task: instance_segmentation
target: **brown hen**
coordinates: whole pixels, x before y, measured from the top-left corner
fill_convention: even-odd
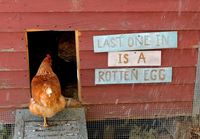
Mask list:
[[[31,87],[32,97],[30,101],[29,108],[29,109],[33,115],[40,116],[44,118],[44,122],[43,126],[46,127],[48,126],[46,118],[52,117],[53,116],[60,111],[62,111],[65,107],[66,103],[65,99],[62,95],[61,92],[61,88],[60,83],[57,76],[53,71],[51,67],[52,63],[51,56],[49,55],[47,55],[42,62],[36,74],[33,78],[31,83]]]

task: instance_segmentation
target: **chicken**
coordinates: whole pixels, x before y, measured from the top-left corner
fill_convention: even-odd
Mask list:
[[[33,78],[31,84],[32,97],[30,101],[29,108],[30,112],[34,115],[43,117],[44,118],[44,122],[43,127],[48,127],[47,120],[46,118],[52,117],[53,116],[60,111],[62,111],[65,107],[66,103],[65,99],[62,95],[61,92],[61,88],[60,83],[57,76],[53,71],[51,67],[52,63],[52,61],[51,56],[47,54],[47,55],[42,62],[36,74]]]

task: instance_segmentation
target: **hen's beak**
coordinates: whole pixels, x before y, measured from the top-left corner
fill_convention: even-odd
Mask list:
[[[44,118],[44,122],[43,127],[45,127],[45,128],[49,126],[47,123],[47,118],[46,117],[42,117]]]

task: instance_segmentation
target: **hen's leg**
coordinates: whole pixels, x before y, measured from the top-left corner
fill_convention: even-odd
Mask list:
[[[48,118],[44,117],[44,122],[43,127],[48,127],[49,125],[47,123],[47,119]]]

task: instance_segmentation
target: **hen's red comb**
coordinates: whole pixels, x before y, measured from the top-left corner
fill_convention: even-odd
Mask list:
[[[51,55],[49,54],[46,55],[47,58],[51,58]]]

